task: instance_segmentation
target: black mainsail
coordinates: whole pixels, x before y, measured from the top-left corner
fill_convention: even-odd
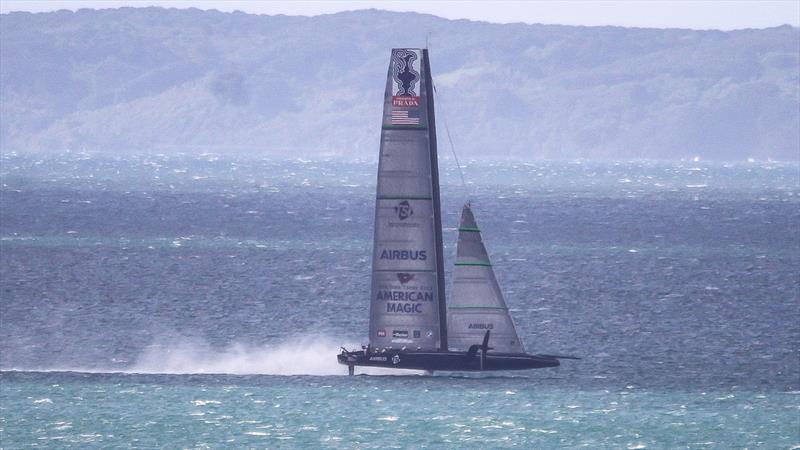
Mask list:
[[[377,184],[370,312],[370,346],[377,348],[407,348],[419,350],[447,350],[447,329],[445,323],[445,299],[438,171],[432,90],[427,49],[393,49],[386,83]]]
[[[453,351],[448,347],[448,312],[445,296],[441,215],[434,110],[433,87],[427,49],[401,48],[392,50],[386,83],[378,169],[370,307],[369,344],[359,351],[342,350],[337,358],[339,363],[347,365],[352,376],[355,366],[371,366],[410,369],[457,371],[516,370],[558,366],[560,356],[527,354],[522,347],[495,278],[471,211],[467,206],[462,215],[450,315]]]

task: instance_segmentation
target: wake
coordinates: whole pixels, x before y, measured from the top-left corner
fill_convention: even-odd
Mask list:
[[[309,337],[305,336],[274,345],[266,345],[257,347],[240,344],[234,344],[222,350],[215,350],[203,343],[188,341],[181,341],[164,344],[152,345],[139,357],[134,365],[128,372],[148,374],[221,374],[244,375],[307,375],[322,376],[347,375],[347,368],[337,362],[336,356],[340,351],[342,341],[323,336]],[[416,370],[397,370],[369,367],[356,367],[356,374],[405,376],[424,373]],[[356,343],[346,343],[345,348],[360,348]]]
[[[129,371],[135,373],[158,374],[222,374],[247,375],[346,375],[347,369],[336,361],[341,341],[336,342],[330,338],[321,336],[297,338],[276,345],[251,346],[240,344],[233,344],[223,349],[214,349],[202,342],[185,340],[152,344],[139,357]]]
[[[201,340],[175,337],[158,339],[145,348],[130,366],[109,368],[87,367],[52,368],[3,368],[2,371],[32,372],[70,372],[96,374],[108,374],[112,373],[135,374],[189,375],[196,374],[263,375],[292,376],[299,375],[322,376],[347,376],[347,367],[338,363],[336,358],[343,341],[324,336],[292,338],[285,342],[257,346],[235,343],[221,349],[216,348]],[[424,373],[420,371],[357,367],[356,374],[405,376]],[[355,343],[345,343],[346,348],[361,348]]]

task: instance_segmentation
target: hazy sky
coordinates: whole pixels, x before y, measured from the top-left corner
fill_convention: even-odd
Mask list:
[[[175,0],[171,1],[99,0],[84,1],[48,0],[0,0],[0,12],[24,10],[34,12],[51,11],[59,9],[100,8],[114,8],[122,6],[155,6],[182,8],[192,7],[225,11],[239,10],[259,14],[315,15],[351,10],[371,8],[398,11],[413,11],[427,13],[451,19],[467,19],[503,23],[516,22],[579,25],[610,25],[659,28],[672,27],[702,29],[720,29],[761,28],[788,24],[800,27],[800,0],[748,1],[730,0],[704,1],[587,1],[583,0],[563,1],[497,1],[493,2],[441,0],[435,1],[380,1],[370,0],[348,1],[267,1]]]

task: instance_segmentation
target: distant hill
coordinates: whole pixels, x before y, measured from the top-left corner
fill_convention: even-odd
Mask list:
[[[80,149],[109,152],[187,152],[248,153],[278,156],[341,155],[347,157],[376,158],[382,95],[390,47],[423,46],[429,33],[441,133],[446,120],[461,157],[522,158],[633,158],[742,160],[746,158],[800,160],[800,30],[790,27],[727,32],[485,23],[448,20],[429,15],[368,10],[313,17],[268,16],[189,9],[125,8],[115,9],[3,14],[0,18],[0,150],[23,152]]]

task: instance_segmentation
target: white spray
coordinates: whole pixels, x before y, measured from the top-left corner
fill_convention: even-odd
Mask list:
[[[276,375],[346,375],[347,367],[337,363],[336,356],[342,341],[335,341],[328,337],[318,336],[289,339],[285,342],[273,345],[251,346],[240,344],[233,344],[223,349],[215,349],[201,341],[183,338],[175,339],[165,342],[158,341],[148,347],[127,372],[136,373],[181,374],[200,374],[209,373],[247,375],[253,374]],[[405,375],[414,374],[419,372],[406,370],[396,371],[374,368],[357,368],[356,373],[380,375],[386,374]],[[356,348],[356,345],[347,344],[347,348]]]

